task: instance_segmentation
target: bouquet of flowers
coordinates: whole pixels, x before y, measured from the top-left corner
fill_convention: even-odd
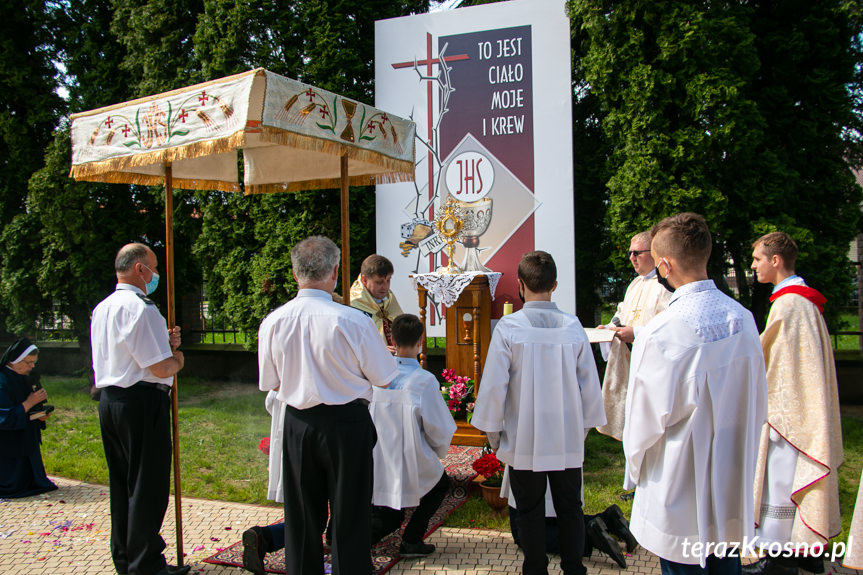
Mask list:
[[[260,451],[266,455],[269,455],[270,447],[270,437],[264,437],[260,442],[258,448]]]
[[[502,482],[504,465],[497,459],[495,453],[488,451],[478,459],[472,463],[472,469],[485,478],[484,485],[491,487],[499,487]]]
[[[474,381],[466,376],[458,376],[453,369],[446,369],[441,373],[445,383],[441,388],[441,392],[448,407],[454,418],[460,415],[464,415],[467,422],[469,423],[472,416],[475,404],[474,391]]]

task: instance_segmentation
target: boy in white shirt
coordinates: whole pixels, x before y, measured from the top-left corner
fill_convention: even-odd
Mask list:
[[[456,426],[440,392],[439,384],[434,375],[421,368],[416,358],[421,348],[424,335],[424,325],[415,315],[403,314],[394,319],[391,330],[396,352],[399,374],[386,389],[374,389],[370,408],[378,438],[374,450],[374,477],[372,527],[372,545],[399,527],[404,519],[405,508],[417,506],[403,533],[400,552],[403,557],[427,556],[435,550],[435,545],[422,543],[430,519],[443,500],[449,488],[449,480],[440,459],[445,457]]]
[[[510,481],[519,514],[518,525],[524,556],[523,575],[547,575],[545,529],[545,491],[549,484],[559,525],[561,565],[564,575],[583,575],[584,529],[581,490],[585,430],[607,422],[593,353],[582,325],[576,317],[560,310],[550,299],[557,286],[555,262],[549,253],[540,250],[524,254],[518,267],[519,292],[526,303],[521,311],[502,317],[493,332],[471,424],[487,433],[499,459],[511,467]]]

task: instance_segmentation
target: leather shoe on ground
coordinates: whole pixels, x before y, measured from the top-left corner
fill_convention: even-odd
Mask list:
[[[629,529],[629,525],[620,508],[615,503],[600,514],[607,526],[610,532],[626,543],[626,552],[632,553],[639,544]]]
[[[243,568],[257,575],[265,575],[264,560],[266,553],[266,546],[263,532],[264,528],[256,526],[250,528],[243,532],[242,538],[243,546]]]
[[[166,567],[158,572],[157,575],[185,575],[189,573],[191,569],[191,565],[176,566],[170,565],[166,565]]]
[[[750,564],[742,566],[742,571],[744,575],[798,575],[798,570],[796,558],[774,557],[768,557],[766,556]]]
[[[594,548],[608,555],[622,568],[626,569],[626,562],[622,551],[616,540],[612,538],[610,533],[606,524],[600,516],[596,516],[587,523],[586,530],[591,543]]]
[[[417,543],[409,543],[402,541],[399,548],[400,555],[405,558],[420,557],[428,556],[435,551],[435,545],[431,544],[427,544],[421,541]]]

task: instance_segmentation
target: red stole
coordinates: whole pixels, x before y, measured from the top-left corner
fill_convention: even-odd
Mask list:
[[[792,285],[783,288],[772,294],[769,299],[771,303],[781,296],[790,293],[798,294],[809,300],[818,307],[819,311],[823,314],[826,298],[821,293],[814,289],[807,286],[796,285]]]

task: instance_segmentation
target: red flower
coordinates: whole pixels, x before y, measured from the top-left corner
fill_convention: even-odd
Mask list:
[[[472,463],[472,468],[479,474],[488,479],[492,478],[503,471],[503,466],[494,453],[487,453]]]
[[[258,449],[265,454],[268,455],[270,450],[270,437],[264,437],[259,444]]]

